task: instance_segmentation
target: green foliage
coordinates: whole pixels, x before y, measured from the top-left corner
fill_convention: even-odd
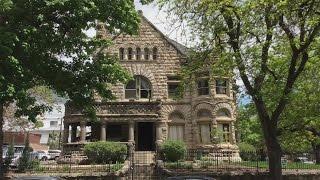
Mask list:
[[[59,146],[59,134],[54,132],[53,130],[51,133],[49,133],[48,143],[47,144],[49,147],[49,149],[57,149],[61,148]]]
[[[95,0],[65,0],[61,1],[51,0],[40,1],[36,0],[23,0],[19,1],[5,0],[0,0],[0,107],[15,102],[17,107],[15,115],[26,117],[32,122],[36,122],[38,115],[50,109],[47,104],[36,103],[36,99],[29,90],[36,86],[45,86],[52,90],[60,96],[68,97],[78,108],[83,108],[83,112],[95,119],[94,95],[99,95],[104,99],[109,99],[113,97],[109,85],[128,80],[129,76],[118,63],[118,58],[103,51],[110,45],[111,39],[102,39],[101,35],[89,38],[86,31],[97,27],[114,35],[118,33],[134,34],[138,32],[139,16],[136,11],[132,0],[105,0],[101,1]],[[2,118],[4,112],[0,112]],[[0,140],[0,146],[2,146],[2,140]],[[0,169],[0,177],[3,173]]]
[[[174,162],[181,160],[185,157],[186,151],[187,151],[185,143],[181,141],[170,140],[166,140],[161,146],[161,152],[165,160],[165,161]]]
[[[126,145],[115,142],[112,142],[100,141],[98,142],[93,142],[89,144],[86,144],[84,148],[84,153],[92,163],[103,164],[110,163],[110,162],[114,163],[118,162],[123,163],[126,157],[127,149]]]
[[[4,167],[7,171],[9,168],[10,164],[11,164],[14,157],[14,146],[12,141],[9,146],[7,151],[5,160],[4,161]]]
[[[18,169],[20,172],[24,172],[25,170],[29,169],[31,164],[32,164],[32,161],[30,157],[30,152],[33,150],[30,148],[29,139],[29,135],[28,133],[25,141],[25,146],[23,150],[21,158],[19,159],[18,168]]]

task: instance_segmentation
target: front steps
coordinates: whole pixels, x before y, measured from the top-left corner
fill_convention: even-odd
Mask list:
[[[134,154],[134,163],[136,164],[143,165],[147,165],[154,164],[155,162],[155,152],[153,151],[135,151]]]

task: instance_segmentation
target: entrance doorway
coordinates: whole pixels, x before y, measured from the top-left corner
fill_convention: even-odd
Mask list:
[[[154,123],[152,122],[138,122],[137,125],[137,138],[138,136],[137,145],[137,150],[140,151],[154,151],[155,147],[154,148],[155,144],[154,136],[155,138]]]

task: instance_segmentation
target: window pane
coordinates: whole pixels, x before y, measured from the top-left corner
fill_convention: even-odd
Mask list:
[[[139,60],[141,59],[141,49],[140,48],[136,48],[136,59]]]
[[[184,139],[184,125],[171,125],[169,126],[168,139],[171,140],[179,140],[183,141]]]
[[[201,124],[200,127],[200,132],[201,142],[204,143],[210,143],[210,124]]]
[[[155,46],[153,49],[153,60],[156,60],[157,58],[157,52],[158,54],[157,49]]]
[[[128,48],[128,60],[131,60],[132,58],[132,54],[133,56],[132,52],[132,48]]]
[[[124,48],[120,48],[119,51],[119,59],[122,60],[124,59]]]
[[[198,85],[198,95],[208,95],[209,93],[209,84],[208,79],[200,79],[200,81],[199,79],[197,83]]]
[[[149,91],[151,90],[140,90],[140,98],[149,98],[150,96],[149,95]]]
[[[132,80],[128,82],[126,86],[126,89],[136,89],[136,81],[134,80]]]
[[[140,79],[141,87],[139,88],[144,89],[151,89],[150,84],[148,81],[143,78]]]
[[[125,92],[125,98],[127,99],[131,99],[132,98],[136,99],[136,90],[135,89],[131,89],[130,91],[130,89],[126,89]]]
[[[149,60],[149,55],[150,53],[148,48],[145,48],[144,51],[144,58],[145,60]]]
[[[216,94],[227,94],[227,81],[225,80],[216,80]]]
[[[168,92],[169,98],[173,98],[177,97],[178,93],[178,84],[168,84]]]

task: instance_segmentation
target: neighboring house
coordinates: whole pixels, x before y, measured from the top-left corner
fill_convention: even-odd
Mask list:
[[[53,132],[59,135],[62,130],[63,130],[63,126],[61,126],[63,123],[63,117],[65,113],[64,101],[58,101],[53,107],[52,111],[44,114],[42,120],[43,126],[41,127],[31,131],[31,132],[41,134],[40,144],[48,144],[49,134]],[[62,132],[61,135],[62,137]]]
[[[165,139],[180,140],[185,142],[189,148],[215,148],[233,150],[237,156],[238,149],[235,143],[235,131],[234,124],[236,119],[235,114],[236,106],[234,93],[232,88],[234,80],[230,78],[218,78],[219,74],[212,74],[209,70],[193,74],[196,78],[182,99],[176,99],[175,97],[180,79],[177,75],[186,61],[186,47],[170,39],[163,34],[141,14],[140,30],[138,35],[120,35],[115,37],[113,46],[105,51],[119,56],[120,64],[135,78],[126,84],[116,84],[112,90],[117,99],[109,102],[97,102],[97,113],[100,123],[93,123],[81,114],[80,110],[74,109],[70,103],[66,104],[64,140],[64,151],[71,151],[89,141],[120,141],[129,143],[137,151],[154,151]],[[112,36],[100,25],[97,32],[102,38]],[[218,144],[214,142],[215,138],[213,132],[218,129],[221,134],[221,140]],[[88,132],[89,125],[92,129]],[[71,128],[71,134],[67,129]]]

